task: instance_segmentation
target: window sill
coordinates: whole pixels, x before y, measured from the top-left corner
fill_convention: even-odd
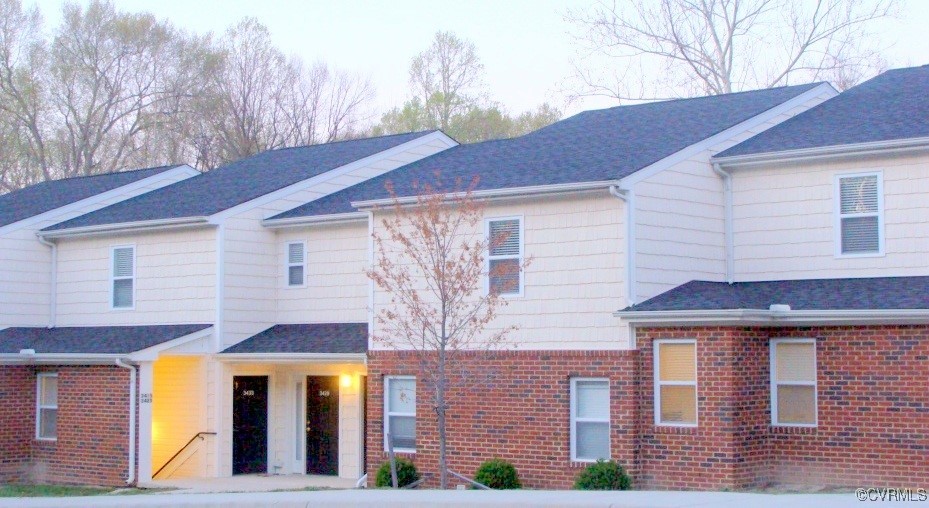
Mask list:
[[[659,424],[653,426],[653,432],[656,434],[681,434],[685,435],[690,434],[696,434],[698,427],[697,425],[663,425]]]
[[[817,434],[817,426],[813,425],[771,425],[769,428],[769,434],[780,435],[813,435]]]

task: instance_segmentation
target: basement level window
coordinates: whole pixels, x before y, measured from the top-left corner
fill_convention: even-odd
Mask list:
[[[37,376],[37,396],[36,435],[37,439],[44,440],[57,440],[57,434],[58,386],[58,377],[56,373],[39,373]]]

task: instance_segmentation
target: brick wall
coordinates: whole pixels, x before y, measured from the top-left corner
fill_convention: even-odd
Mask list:
[[[11,482],[21,482],[27,480],[31,451],[31,447],[35,434],[35,422],[34,418],[36,389],[35,375],[33,369],[25,366],[2,366],[0,370],[0,481]]]
[[[4,481],[23,481],[41,483],[123,486],[128,469],[129,371],[115,366],[59,366],[23,367],[0,366],[0,428],[14,427],[21,430],[0,433],[5,457],[8,445],[19,454],[23,450],[28,450],[26,463],[19,468],[21,474],[4,475]],[[36,372],[58,372],[58,416],[56,441],[39,441],[35,439],[35,412]],[[18,396],[6,396],[15,392],[20,392]]]
[[[635,444],[634,427],[614,423],[635,421],[634,368],[636,352],[632,351],[528,351],[524,352],[475,353],[464,355],[463,369],[488,380],[470,389],[453,391],[448,421],[449,468],[471,477],[481,462],[494,458],[502,458],[514,463],[525,487],[548,488],[570,488],[576,475],[587,464],[570,461],[570,378],[575,377],[609,377],[611,392],[611,448],[613,456],[624,464],[632,465]],[[377,468],[388,458],[384,448],[383,425],[383,375],[415,375],[416,358],[408,353],[377,351],[369,354],[368,368],[367,445],[369,479],[374,479]],[[438,442],[434,414],[425,382],[417,381],[417,452],[413,458],[421,472],[437,472]]]

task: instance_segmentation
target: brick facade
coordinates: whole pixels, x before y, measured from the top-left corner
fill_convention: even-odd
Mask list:
[[[124,486],[128,470],[129,370],[114,366],[0,366],[0,447],[3,451],[0,460],[0,481],[113,486]],[[58,372],[58,392],[57,441],[40,441],[35,439],[36,409],[36,372]]]
[[[583,465],[569,461],[570,377],[609,377],[611,392],[611,455],[630,471],[636,488],[739,489],[776,484],[826,486],[929,486],[929,326],[837,326],[802,328],[698,327],[638,330],[638,351],[535,351],[469,355],[466,368],[492,374],[493,382],[482,389],[456,393],[449,419],[450,469],[471,476],[481,461],[498,456],[514,463],[527,488],[569,488]],[[782,336],[817,339],[818,424],[817,428],[771,427],[769,341]],[[698,426],[694,428],[663,427],[654,425],[652,340],[661,338],[694,338],[697,342]],[[383,443],[383,375],[415,375],[416,360],[406,352],[370,352],[367,419],[368,472],[371,478],[386,458]],[[435,422],[424,383],[417,383],[417,452],[413,458],[422,471],[436,471],[438,449]]]

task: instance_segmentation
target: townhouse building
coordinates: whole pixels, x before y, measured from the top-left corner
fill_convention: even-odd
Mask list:
[[[436,467],[438,448],[432,409],[411,352],[387,349],[369,338],[379,332],[373,316],[391,302],[363,273],[378,255],[371,238],[389,212],[388,181],[400,202],[415,198],[417,183],[478,179],[474,195],[485,203],[485,222],[473,234],[511,233],[505,248],[488,253],[488,264],[533,260],[505,290],[507,303],[492,327],[518,326],[504,350],[467,356],[468,370],[492,373],[494,381],[477,391],[455,393],[449,421],[451,468],[466,473],[493,456],[514,462],[527,487],[567,488],[581,469],[599,458],[614,458],[629,469],[637,486],[708,489],[753,487],[772,483],[925,485],[928,420],[929,213],[923,199],[929,179],[929,66],[888,72],[841,94],[825,83],[587,111],[521,137],[461,146],[437,131],[269,151],[206,173],[80,211],[55,202],[19,241],[48,259],[25,279],[49,281],[40,287],[0,287],[0,450],[0,477],[7,480],[102,484],[147,483],[154,478],[226,476],[245,473],[337,475],[348,479],[370,474],[386,459],[386,433],[393,435],[395,448],[428,471]],[[0,278],[26,272],[19,258],[4,258]],[[32,319],[15,309],[37,293]],[[25,190],[0,198],[9,202],[30,202]]]

